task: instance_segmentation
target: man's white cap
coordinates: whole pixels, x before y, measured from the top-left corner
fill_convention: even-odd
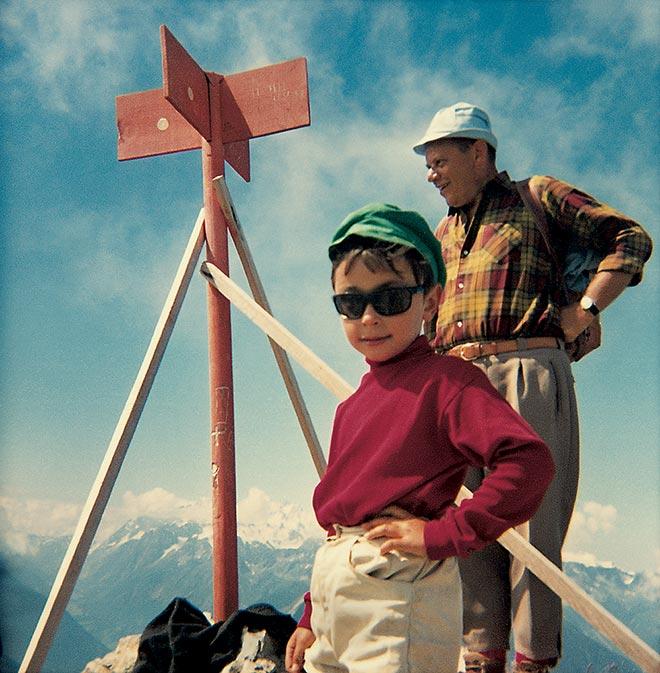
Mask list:
[[[438,140],[446,138],[466,138],[483,140],[496,149],[498,141],[492,132],[488,114],[481,108],[466,102],[460,102],[448,107],[440,109],[433,118],[423,137],[412,148],[417,154],[424,155],[426,150],[426,144]]]

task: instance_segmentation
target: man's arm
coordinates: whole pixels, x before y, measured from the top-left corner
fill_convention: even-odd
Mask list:
[[[623,291],[630,283],[632,279],[632,274],[615,271],[600,271],[595,274],[585,291],[584,295],[592,299],[597,308],[601,311],[611,304]],[[582,308],[578,302],[561,307],[561,325],[567,342],[571,342],[591,324],[595,317],[592,313]]]

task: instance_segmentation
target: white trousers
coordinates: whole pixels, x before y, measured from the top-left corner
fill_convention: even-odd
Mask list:
[[[382,556],[378,550],[383,540],[366,540],[360,527],[348,528],[336,526],[337,535],[328,539],[317,553],[311,578],[312,616],[311,624],[316,640],[305,656],[305,670],[309,673],[457,673],[462,631],[461,585],[457,562],[454,557],[441,562],[395,552]]]

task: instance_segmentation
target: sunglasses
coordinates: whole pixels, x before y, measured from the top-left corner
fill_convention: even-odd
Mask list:
[[[390,287],[370,293],[346,293],[333,295],[333,302],[338,313],[349,319],[357,319],[362,316],[369,303],[377,313],[383,316],[392,316],[406,312],[411,306],[413,295],[424,290],[422,285],[406,287]]]

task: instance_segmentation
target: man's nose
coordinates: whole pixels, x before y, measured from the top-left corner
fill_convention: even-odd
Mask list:
[[[436,171],[432,168],[429,168],[427,172],[427,180],[428,182],[432,182],[436,179],[437,175]]]

